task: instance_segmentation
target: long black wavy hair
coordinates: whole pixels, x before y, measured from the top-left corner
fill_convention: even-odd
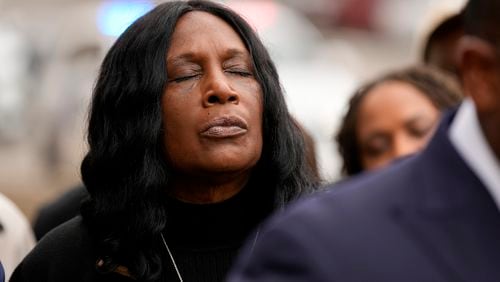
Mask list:
[[[91,197],[82,207],[82,214],[98,249],[98,269],[105,272],[114,270],[119,265],[126,266],[131,275],[142,281],[151,281],[159,278],[162,272],[160,255],[156,252],[160,234],[166,226],[165,198],[172,172],[166,163],[163,141],[163,124],[161,102],[168,78],[166,66],[166,56],[176,23],[181,16],[191,11],[204,11],[223,19],[240,35],[253,60],[256,78],[262,88],[263,102],[263,149],[261,157],[253,171],[251,179],[260,178],[267,188],[266,196],[271,197],[275,208],[280,207],[301,195],[312,191],[319,181],[306,161],[303,136],[289,114],[276,69],[267,51],[251,27],[238,15],[226,7],[207,1],[177,1],[162,4],[134,22],[117,40],[104,58],[93,94],[88,123],[88,137],[89,151],[82,162],[81,169],[82,179]]]
[[[395,81],[406,83],[413,86],[426,96],[438,110],[442,112],[447,109],[457,106],[462,100],[462,93],[458,81],[452,76],[434,67],[422,65],[417,65],[388,73],[370,82],[359,88],[357,92],[352,96],[349,102],[348,109],[342,120],[335,138],[338,146],[338,150],[343,160],[342,174],[346,176],[352,176],[364,170],[361,159],[361,151],[357,134],[357,124],[359,108],[366,95],[377,86],[386,82]]]

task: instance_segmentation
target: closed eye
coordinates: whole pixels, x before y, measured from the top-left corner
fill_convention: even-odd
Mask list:
[[[230,73],[231,74],[238,75],[244,77],[250,77],[254,75],[251,72],[243,70],[227,70],[226,72]]]
[[[363,142],[361,144],[362,151],[369,156],[373,158],[377,157],[384,154],[390,148],[391,144],[390,138],[384,134],[382,133],[374,133],[374,134],[370,136]]]
[[[427,118],[420,117],[416,116],[418,117],[413,118],[405,123],[406,130],[408,131],[410,135],[416,138],[420,138],[425,136],[435,128],[433,127],[437,124],[437,120],[433,121]]]
[[[198,74],[193,74],[195,75],[190,75],[178,77],[174,78],[168,81],[171,82],[179,83],[190,80],[191,79],[197,78],[200,75]]]
[[[418,138],[420,138],[427,135],[431,130],[432,128],[432,126],[428,126],[424,128],[421,127],[417,128],[416,127],[408,128],[408,132],[409,132],[411,136]]]

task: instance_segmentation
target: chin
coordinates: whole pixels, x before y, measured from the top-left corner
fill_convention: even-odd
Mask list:
[[[237,161],[239,162],[229,161],[230,160],[223,162],[218,162],[214,163],[206,168],[207,173],[235,173],[244,172],[250,170],[255,166],[256,162],[243,162],[240,160]]]
[[[234,151],[234,148],[222,150],[215,150],[207,152],[203,158],[203,161],[206,167],[210,167],[217,171],[227,171],[229,172],[245,170],[249,169],[256,165],[259,160],[261,156],[260,150],[257,150],[248,146],[247,146],[242,149],[241,147]]]

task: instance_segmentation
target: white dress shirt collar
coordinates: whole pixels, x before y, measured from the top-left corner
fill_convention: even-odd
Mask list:
[[[467,97],[460,107],[452,123],[449,133],[449,137],[451,142],[462,158],[469,167],[476,175],[485,186],[492,196],[497,206],[500,210],[500,162],[496,157],[486,139],[483,133],[478,120],[474,103]]]

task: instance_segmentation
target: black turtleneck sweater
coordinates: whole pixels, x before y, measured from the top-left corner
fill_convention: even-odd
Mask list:
[[[200,205],[184,203],[174,199],[167,199],[167,224],[163,233],[182,277],[184,282],[209,281],[223,281],[225,276],[240,248],[248,236],[254,236],[257,226],[272,211],[272,204],[267,202],[252,189],[245,189],[233,197],[220,203]],[[93,282],[102,281],[111,282],[134,281],[129,278],[115,273],[103,275],[95,271],[96,252],[85,225],[80,217],[76,217],[48,233],[18,267],[12,277],[11,282],[37,281],[64,282],[70,281]],[[164,272],[160,281],[179,281],[171,260],[163,244],[159,242],[158,246],[163,260]]]
[[[268,213],[270,209],[249,192],[245,190],[235,196],[223,202],[212,204],[189,204],[173,199],[169,199],[167,207],[167,224],[164,232],[166,241],[171,251],[180,273],[184,281],[222,281],[239,249],[247,237],[256,235],[255,231],[258,225]],[[165,248],[164,268],[168,269],[169,277],[177,277],[172,263]],[[178,278],[173,280],[167,279],[169,281],[178,281]]]

